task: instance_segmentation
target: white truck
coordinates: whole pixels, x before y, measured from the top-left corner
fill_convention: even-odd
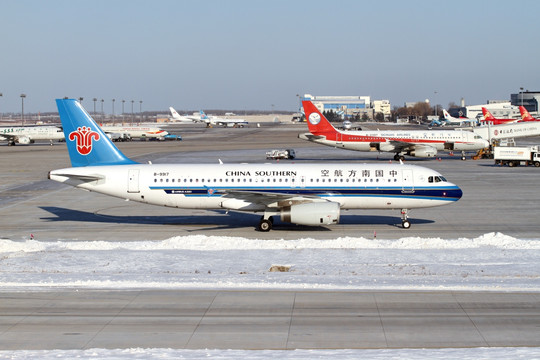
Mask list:
[[[494,147],[494,152],[493,152],[496,165],[507,165],[511,167],[522,165],[528,166],[529,165],[533,165],[540,168],[540,146],[536,145],[534,146],[526,146],[514,147],[498,146]]]

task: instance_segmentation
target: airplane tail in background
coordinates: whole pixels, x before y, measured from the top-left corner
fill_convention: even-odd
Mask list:
[[[491,114],[489,110],[483,107],[482,106],[482,111],[485,121],[491,121],[496,120],[494,116]]]
[[[208,124],[210,123],[210,119],[205,113],[203,110],[200,110],[200,119],[201,121],[206,123]]]
[[[536,119],[530,115],[530,114],[523,106],[519,106],[519,108],[521,115],[523,121],[535,121]]]
[[[327,119],[324,115],[320,113],[316,106],[310,101],[301,101],[304,109],[305,116],[307,120],[309,131],[314,135],[323,135],[331,133],[336,133],[337,131]]]
[[[453,120],[453,117],[448,113],[446,109],[443,109],[443,113],[444,117],[447,121],[449,121]]]
[[[71,162],[73,167],[89,166],[108,165],[135,164],[136,163],[128,158],[118,149],[77,100],[73,99],[57,99],[56,101],[66,141]]]
[[[182,119],[181,118],[181,117],[173,107],[171,107],[169,108],[172,115],[172,118],[178,120]]]

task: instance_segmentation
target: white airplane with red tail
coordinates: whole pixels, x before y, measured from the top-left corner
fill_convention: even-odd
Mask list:
[[[302,101],[310,133],[300,134],[298,138],[333,147],[359,151],[395,152],[394,160],[403,160],[405,155],[417,157],[435,157],[439,151],[451,152],[456,151],[462,151],[462,160],[465,160],[465,151],[477,151],[488,147],[489,143],[480,136],[470,131],[454,130],[397,130],[349,131],[341,131],[336,129],[317,108],[311,101]]]

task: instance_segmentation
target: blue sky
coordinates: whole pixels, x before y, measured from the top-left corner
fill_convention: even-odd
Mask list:
[[[540,1],[519,1],[405,1],[301,0],[245,1],[99,0],[87,1],[55,0],[0,0],[1,55],[0,60],[0,112],[20,112],[20,93],[26,93],[25,112],[56,111],[54,99],[60,97],[84,97],[83,105],[92,109],[94,97],[105,100],[105,112],[111,113],[111,99],[116,97],[115,113],[119,112],[121,98],[127,102],[143,100],[142,110],[166,110],[170,105],[181,109],[271,109],[296,110],[298,101],[296,94],[331,95],[368,95],[375,99],[389,99],[393,105],[428,99],[444,106],[464,98],[468,104],[482,103],[489,99],[506,99],[520,88],[539,91],[540,27]]]

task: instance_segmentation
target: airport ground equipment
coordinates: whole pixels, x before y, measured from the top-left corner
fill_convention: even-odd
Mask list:
[[[529,165],[533,165],[540,168],[540,148],[539,144],[534,146],[530,146],[510,147],[500,146],[494,147],[494,154],[495,164],[500,165],[507,165],[511,167],[522,165],[528,166]]]
[[[284,150],[277,149],[266,152],[266,159],[293,159],[296,157],[294,149],[286,149]]]

